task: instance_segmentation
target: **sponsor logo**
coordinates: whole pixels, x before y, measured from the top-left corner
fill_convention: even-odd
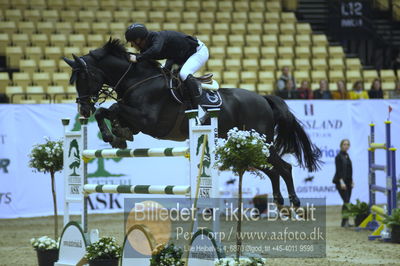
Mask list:
[[[0,204],[10,204],[12,201],[11,192],[7,192],[3,193],[0,192]]]
[[[296,188],[296,192],[299,193],[327,193],[336,192],[336,188],[335,185],[331,185],[327,186],[328,185],[316,186],[309,185],[307,186],[299,186]]]
[[[319,147],[321,152],[322,157],[330,158],[334,158],[340,151],[339,149],[331,149],[326,146],[322,147]]]
[[[122,205],[120,201],[120,194],[104,193],[96,193],[98,194],[93,194],[88,197],[88,205],[91,210],[107,210],[122,209]]]
[[[338,119],[326,120],[319,121],[315,119],[311,119],[313,120],[305,120],[303,121],[305,129],[310,130],[330,130],[332,129],[337,130],[342,128],[343,126],[343,121]]]
[[[314,114],[314,105],[312,104],[304,104],[304,113],[306,116],[310,116],[308,115],[313,116]]]
[[[210,101],[211,103],[215,103],[218,102],[219,98],[218,97],[216,94],[212,94],[206,93],[206,96],[209,102]]]
[[[0,172],[8,173],[8,167],[10,164],[10,159],[0,159]]]

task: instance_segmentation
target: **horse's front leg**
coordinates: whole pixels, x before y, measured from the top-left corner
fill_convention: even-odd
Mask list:
[[[95,113],[95,118],[97,122],[103,141],[110,143],[113,141],[114,137],[110,130],[109,129],[105,121],[105,119],[109,117],[110,116],[109,111],[108,109],[104,108],[98,108]]]

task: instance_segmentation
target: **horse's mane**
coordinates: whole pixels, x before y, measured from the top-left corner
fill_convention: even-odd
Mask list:
[[[128,52],[126,48],[122,42],[120,41],[122,40],[110,38],[108,42],[103,45],[105,46],[101,47],[106,51],[106,53],[112,54],[116,56],[121,57],[128,59]],[[158,61],[149,59],[151,60],[145,60],[153,67],[160,68],[160,64]]]
[[[108,42],[102,47],[106,52],[112,54],[116,56],[120,56],[127,57],[127,50],[120,40],[118,39],[116,39],[110,38]]]

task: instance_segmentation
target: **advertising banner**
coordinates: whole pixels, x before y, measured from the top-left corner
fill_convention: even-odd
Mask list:
[[[293,156],[285,154],[284,159],[292,164],[295,189],[300,198],[325,198],[328,205],[335,205],[343,203],[332,181],[335,171],[335,157],[339,150],[339,144],[342,139],[349,139],[351,144],[349,154],[353,164],[353,177],[355,185],[352,196],[352,201],[358,198],[368,202],[368,156],[367,152],[369,129],[369,123],[375,122],[376,142],[385,142],[385,127],[384,122],[388,117],[388,105],[393,107],[390,117],[392,124],[392,145],[400,148],[400,140],[395,132],[400,132],[400,100],[330,101],[287,101],[290,108],[302,124],[314,144],[321,149],[323,163],[319,172],[310,173],[300,167]],[[75,104],[52,104],[50,105],[0,105],[0,218],[11,218],[53,215],[53,207],[49,174],[38,173],[28,167],[29,161],[28,155],[34,143],[43,143],[46,136],[53,140],[63,138],[62,118],[71,118],[68,130],[76,130],[80,127]],[[88,163],[89,183],[138,185],[189,185],[189,166],[188,159],[183,157],[163,157],[161,158],[98,158]],[[123,198],[138,196],[136,195],[98,193],[90,195],[89,212],[104,213],[123,211]],[[261,178],[245,174],[243,189],[245,198],[250,198],[258,194],[272,193],[271,183],[268,177]],[[128,148],[146,148],[179,147],[187,144],[182,142],[159,140],[139,133],[132,142],[128,142]],[[236,196],[237,186],[237,177],[228,172],[221,172],[219,188],[222,197]],[[92,149],[110,148],[109,144],[102,142],[95,119],[90,119],[88,126],[88,147]],[[63,173],[56,173],[56,184],[59,213],[63,214],[64,178]],[[386,160],[384,151],[376,151],[376,163],[385,164]],[[385,185],[384,172],[377,174],[377,185]],[[287,197],[286,185],[281,177],[280,185],[283,196]],[[384,195],[378,194],[378,202],[384,202]],[[76,206],[76,214],[82,206]],[[397,156],[397,165],[399,165],[400,156]]]

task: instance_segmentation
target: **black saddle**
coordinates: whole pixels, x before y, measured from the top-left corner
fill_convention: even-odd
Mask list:
[[[168,80],[168,86],[173,97],[178,103],[182,104],[190,102],[184,83],[180,80],[179,75],[179,71],[174,71],[169,75]],[[204,109],[221,107],[222,103],[222,99],[218,91],[214,91],[203,89],[200,101],[200,106]],[[213,74],[210,73],[196,78],[201,84],[212,84],[212,80]]]

